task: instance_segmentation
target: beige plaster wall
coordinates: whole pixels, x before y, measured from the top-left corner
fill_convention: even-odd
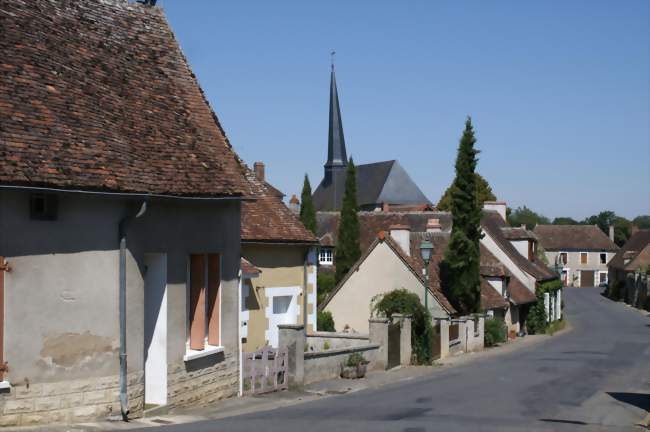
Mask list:
[[[307,290],[307,312],[308,320],[307,331],[316,331],[315,322],[316,300],[316,277],[315,254],[310,246],[300,245],[258,244],[244,243],[242,247],[242,255],[262,272],[259,276],[250,280],[252,288],[250,297],[242,300],[249,313],[248,328],[248,336],[243,344],[243,349],[246,353],[260,348],[267,344],[266,331],[269,327],[269,321],[264,310],[269,306],[266,289],[286,287],[301,287],[297,300],[299,311],[296,324],[303,324],[304,296],[302,289],[304,282],[304,267],[305,255],[310,251],[310,257],[307,272],[308,279]]]
[[[394,290],[403,288],[418,295],[424,303],[424,288],[422,283],[404,264],[401,260],[384,242],[378,244],[357,270],[353,272],[341,288],[324,309],[332,313],[337,331],[342,331],[347,327],[357,332],[368,333],[369,329],[368,320],[371,315],[371,302],[374,297]],[[428,303],[433,317],[443,318],[449,316],[442,307],[430,293]]]

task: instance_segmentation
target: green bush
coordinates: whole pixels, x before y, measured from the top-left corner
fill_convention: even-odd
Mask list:
[[[347,360],[346,365],[350,367],[355,367],[364,364],[369,364],[368,360],[366,360],[362,354],[358,353],[354,353],[349,356]]]
[[[431,340],[433,333],[433,329],[431,323],[431,315],[425,308],[417,295],[404,289],[399,289],[388,293],[384,294],[374,306],[374,313],[381,316],[390,317],[394,314],[405,314],[411,316],[411,342],[414,355],[415,354],[418,364],[431,364]]]
[[[485,327],[484,342],[487,347],[496,345],[498,343],[502,343],[506,341],[507,333],[507,329],[504,320],[499,318],[493,318],[485,321]]]
[[[531,307],[527,319],[527,329],[529,334],[544,334],[547,326],[544,300],[544,295],[547,291],[552,294],[563,287],[560,280],[555,279],[550,281],[539,283],[536,288],[536,296],[537,300]]]
[[[618,301],[624,298],[625,288],[625,282],[618,280],[608,284],[607,293],[607,297],[613,300]]]
[[[335,323],[332,316],[331,312],[327,311],[317,311],[317,330],[320,331],[335,332]]]
[[[317,304],[322,304],[335,286],[335,277],[334,273],[328,272],[320,272],[320,270],[317,274]]]

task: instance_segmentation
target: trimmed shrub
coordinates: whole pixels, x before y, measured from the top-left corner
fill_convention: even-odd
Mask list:
[[[497,318],[485,320],[485,327],[484,342],[487,347],[493,346],[498,343],[502,343],[506,341],[507,333],[507,329],[504,320]]]
[[[335,332],[335,323],[332,316],[331,312],[327,311],[317,311],[317,330],[320,331]]]
[[[329,294],[332,291],[336,284],[335,281],[335,277],[334,273],[330,272],[324,272],[319,271],[317,274],[317,304],[322,304]]]
[[[546,314],[544,302],[544,294],[547,292],[553,294],[562,288],[562,284],[560,280],[555,279],[550,281],[539,283],[536,288],[536,296],[537,300],[530,308],[527,320],[527,329],[529,334],[544,334],[547,326],[546,318]]]
[[[431,323],[431,315],[425,308],[416,294],[410,292],[405,289],[398,289],[383,295],[375,305],[373,309],[374,314],[386,317],[390,317],[395,313],[411,315],[411,339],[412,349],[418,364],[431,364],[431,339],[433,335],[433,329]],[[427,340],[430,345],[427,350]]]

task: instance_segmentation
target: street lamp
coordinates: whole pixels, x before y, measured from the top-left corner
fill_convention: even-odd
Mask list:
[[[420,251],[422,259],[424,263],[423,272],[425,280],[424,299],[425,309],[428,310],[428,298],[429,276],[428,267],[431,257],[433,249],[433,246],[431,242],[426,240],[423,240],[420,245]]]

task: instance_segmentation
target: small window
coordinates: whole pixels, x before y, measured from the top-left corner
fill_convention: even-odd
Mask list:
[[[57,219],[58,213],[58,196],[51,194],[35,193],[30,195],[30,217],[32,220],[53,221]]]
[[[273,314],[283,314],[288,312],[293,296],[289,295],[290,296],[273,296]]]
[[[580,255],[580,263],[583,264],[587,264],[588,262],[588,253],[586,252],[581,252]]]
[[[332,265],[333,263],[333,250],[330,248],[321,248],[319,254],[319,264],[324,265]]]
[[[189,317],[190,349],[201,351],[205,349],[205,345],[220,346],[220,285],[221,281],[220,260],[220,254],[191,254],[190,259],[189,277],[190,285],[190,312]]]
[[[607,276],[608,276],[606,272],[601,272],[599,275],[599,281],[600,283],[604,283],[607,282]]]
[[[605,253],[600,253],[600,263],[602,264],[606,264],[607,262],[607,254]]]
[[[568,261],[568,257],[566,252],[562,252],[561,254],[560,252],[560,263],[566,265]]]

